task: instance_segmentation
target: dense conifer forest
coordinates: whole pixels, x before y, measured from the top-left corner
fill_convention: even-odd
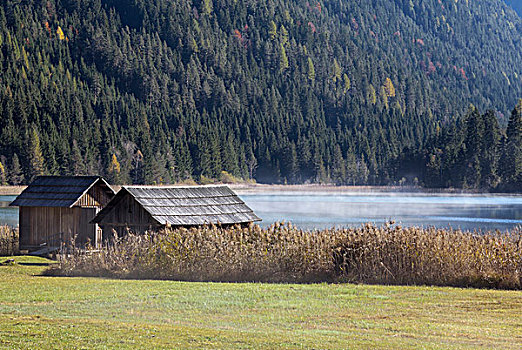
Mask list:
[[[434,136],[418,151],[405,150],[398,160],[396,178],[403,176],[401,182],[406,182],[413,177],[420,178],[425,186],[436,188],[452,187],[457,188],[498,190],[511,192],[515,191],[522,192],[522,98],[510,115],[506,131],[500,126],[493,110],[482,113],[472,105],[463,118],[460,118],[437,130]]]
[[[520,106],[513,110],[522,94],[522,19],[501,0],[350,0],[325,1],[277,0],[198,0],[180,1],[158,0],[76,0],[22,1],[4,0],[0,4],[0,183],[25,184],[38,174],[102,174],[114,183],[168,183],[193,180],[204,183],[216,179],[252,179],[265,183],[297,183],[378,184],[417,183],[428,186],[514,189],[520,184],[522,171]]]

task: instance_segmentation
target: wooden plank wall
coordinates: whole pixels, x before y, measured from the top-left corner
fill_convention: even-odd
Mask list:
[[[96,237],[97,231],[97,225],[88,223],[92,220],[99,210],[98,208],[72,208],[75,212],[79,212],[78,217],[80,218],[77,222],[76,231],[78,236],[75,243],[84,245],[88,240],[92,246],[96,247],[98,242]]]
[[[117,205],[108,212],[100,223],[101,224],[109,224],[117,226],[119,225],[128,226],[147,226],[156,224],[155,220],[151,216],[130,194],[126,194]]]
[[[96,225],[88,223],[96,214],[99,208],[81,208],[77,207],[73,208],[51,207],[20,207],[20,244],[22,248],[27,247],[35,247],[45,243],[56,246],[61,241],[69,243],[73,237],[77,236],[77,243],[84,244],[89,238],[94,246],[96,243]]]
[[[100,184],[96,184],[85,194],[78,200],[77,205],[83,207],[96,207],[103,208],[112,198],[112,196],[109,196],[107,192],[109,190]]]
[[[140,203],[138,203],[131,195],[126,194],[116,206],[109,212],[105,216],[99,224],[103,231],[103,240],[112,238],[114,229],[119,236],[123,236],[127,232],[127,228],[134,233],[142,233],[158,225],[157,223],[148,212],[144,210]]]

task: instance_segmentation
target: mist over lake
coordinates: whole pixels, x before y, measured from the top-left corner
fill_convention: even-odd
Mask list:
[[[391,220],[403,226],[434,226],[440,228],[460,228],[466,230],[499,230],[504,231],[522,225],[522,196],[506,195],[435,194],[421,193],[383,193],[375,192],[335,193],[318,191],[243,193],[239,192],[240,197],[264,220],[259,224],[265,227],[277,221],[291,222],[300,228],[307,229],[316,229],[336,227],[356,227],[366,223],[381,225]],[[18,225],[18,209],[7,205],[17,196],[0,196],[0,224]]]
[[[339,194],[315,192],[311,193],[301,192],[284,192],[282,193],[267,193],[241,194],[240,196],[263,220],[260,225],[266,226],[276,221],[289,221],[302,229],[317,229],[334,227],[356,227],[368,222],[381,225],[391,220],[403,226],[434,226],[440,228],[461,228],[467,230],[506,230],[522,225],[522,196],[491,195],[405,193],[345,193]]]

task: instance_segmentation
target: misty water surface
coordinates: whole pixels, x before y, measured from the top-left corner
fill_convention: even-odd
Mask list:
[[[349,193],[337,194],[316,192],[312,193],[302,192],[290,192],[286,193],[270,193],[240,194],[240,197],[264,220],[259,224],[266,226],[276,221],[289,221],[303,229],[316,229],[334,227],[356,227],[368,222],[381,225],[388,221],[393,220],[404,226],[429,226],[484,230],[504,230],[522,225],[522,196],[494,195],[457,195],[413,193]],[[18,224],[18,209],[7,206],[16,196],[0,196],[0,224],[7,224],[15,226]]]
[[[444,228],[452,227],[473,230],[504,230],[522,225],[522,196],[470,195],[457,195],[413,193],[356,193],[350,194],[314,193],[265,193],[263,194],[244,194],[240,196],[263,220],[261,225],[265,226],[275,221],[289,221],[301,228],[307,229],[337,227],[356,227],[368,222],[381,225],[391,220],[404,226],[432,226]]]

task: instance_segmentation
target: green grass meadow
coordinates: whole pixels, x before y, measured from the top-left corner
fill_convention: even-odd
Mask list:
[[[51,261],[32,257],[16,257],[16,265],[0,266],[0,349],[72,348],[83,349],[199,348],[220,349],[360,349],[522,349],[522,292],[450,288],[383,286],[343,284],[271,284],[249,283],[238,284],[86,278],[49,277],[39,276]],[[0,258],[1,263],[8,258]]]

